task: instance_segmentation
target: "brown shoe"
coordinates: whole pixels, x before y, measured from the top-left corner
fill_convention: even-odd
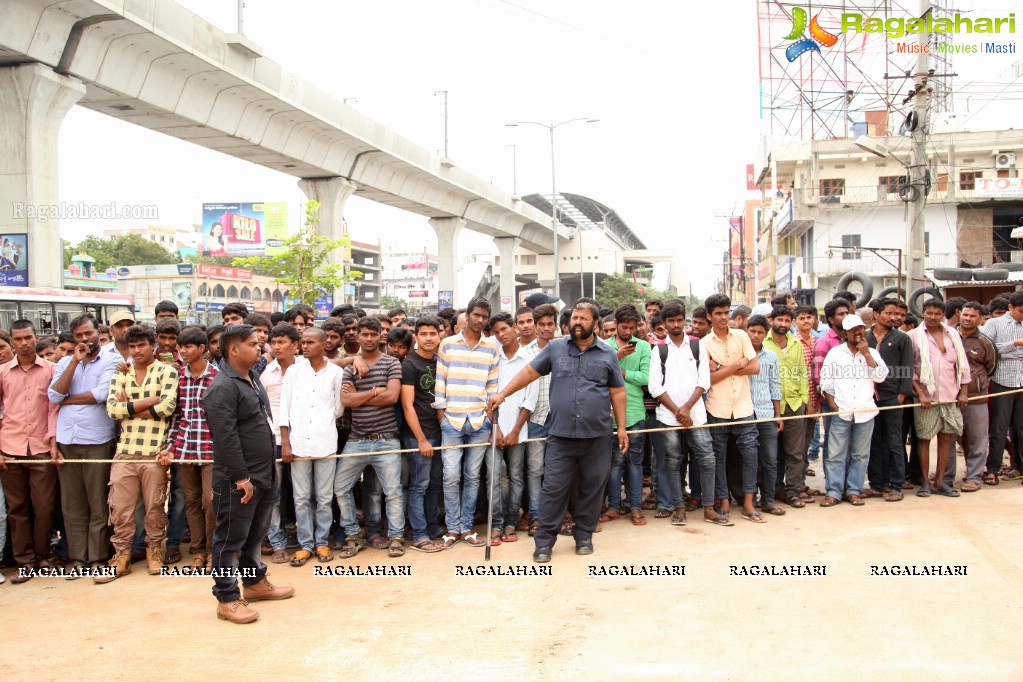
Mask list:
[[[107,574],[95,575],[93,578],[94,582],[98,584],[108,583],[118,578],[131,572],[131,566],[132,562],[130,553],[117,554],[108,561],[107,566],[108,569],[112,568],[114,572]]]
[[[150,575],[159,575],[162,569],[165,565],[165,558],[163,550],[159,547],[149,547],[146,551],[147,570]]]
[[[252,585],[244,586],[243,591],[244,601],[251,602],[265,600],[277,600],[286,599],[294,596],[295,592],[294,588],[288,586],[276,587],[270,583],[265,575],[260,582]]]
[[[260,613],[250,608],[245,599],[238,599],[231,602],[219,602],[217,608],[217,615],[218,619],[226,620],[238,624],[246,624],[258,620]]]
[[[207,563],[207,555],[203,554],[195,554],[190,568],[192,573],[197,573],[205,571]]]
[[[523,512],[515,527],[515,531],[528,531],[530,525],[532,520],[529,512]]]

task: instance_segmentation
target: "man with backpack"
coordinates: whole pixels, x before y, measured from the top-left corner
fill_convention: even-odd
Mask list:
[[[706,424],[707,416],[702,397],[711,385],[706,350],[701,351],[699,342],[688,339],[685,333],[685,309],[681,304],[670,302],[662,309],[661,316],[668,331],[666,342],[650,362],[648,391],[659,402],[655,415],[661,425],[675,427],[691,427]],[[714,510],[715,463],[712,439],[708,429],[690,429],[685,431],[667,431],[652,434],[661,441],[661,448],[665,455],[665,472],[674,511],[670,521],[674,525],[686,525],[686,514],[680,472],[682,453],[680,438],[684,437],[691,457],[699,462],[700,492],[706,521],[723,525],[732,525],[732,521]]]

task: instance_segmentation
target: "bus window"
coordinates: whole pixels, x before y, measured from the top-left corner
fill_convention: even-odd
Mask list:
[[[53,315],[51,303],[31,302],[22,303],[22,318],[32,321],[40,335],[54,334],[59,332],[53,324]]]
[[[104,305],[103,310],[102,321],[105,325],[116,312],[125,311],[132,313],[134,316],[134,310],[130,307],[118,305]],[[100,319],[98,315],[96,319]]]
[[[56,304],[56,326],[59,331],[70,331],[70,322],[76,317],[80,316],[83,312],[83,306],[80,304]]]
[[[84,307],[84,314],[90,314],[97,319],[98,322],[102,324],[106,322],[107,317],[102,314],[101,306],[97,305],[87,304]]]
[[[17,303],[5,301],[0,303],[0,327],[9,330],[14,321],[20,318],[19,317],[17,307]]]

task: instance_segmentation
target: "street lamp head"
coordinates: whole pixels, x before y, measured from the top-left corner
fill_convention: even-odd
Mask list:
[[[887,158],[891,156],[890,150],[884,145],[865,135],[861,135],[854,139],[854,144],[858,147],[876,156],[883,158]]]
[[[600,122],[600,119],[596,118],[588,118],[584,121],[587,123],[593,123]]]
[[[516,127],[520,124],[516,122],[510,122],[505,124],[503,124],[507,127]]]

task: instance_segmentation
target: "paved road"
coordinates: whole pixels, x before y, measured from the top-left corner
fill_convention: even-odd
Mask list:
[[[455,576],[457,568],[483,565],[483,550],[460,544],[448,552],[389,560],[383,552],[365,549],[353,562],[334,561],[329,566],[409,566],[409,577],[314,577],[315,562],[302,568],[272,567],[272,581],[297,587],[294,600],[256,605],[263,617],[254,625],[236,626],[217,620],[208,578],[153,578],[141,570],[107,585],[39,578],[22,585],[0,585],[0,612],[6,627],[0,651],[0,678],[6,681],[52,679],[176,679],[227,675],[251,678],[457,679],[652,680],[694,676],[704,680],[751,678],[840,679],[880,678],[1002,680],[1023,679],[1018,643],[1023,614],[1023,485],[1007,482],[957,499],[911,497],[896,505],[871,499],[865,507],[805,508],[759,526],[740,520],[728,529],[697,521],[681,529],[650,517],[649,526],[634,528],[625,520],[614,521],[595,537],[596,554],[578,558],[564,537],[555,548],[550,576]],[[966,566],[966,576],[871,576],[871,566]],[[732,566],[825,566],[825,576],[730,576]],[[634,571],[645,565],[684,566],[684,576],[589,576],[590,566],[627,566]],[[524,539],[493,549],[493,566],[531,566],[532,543]]]

